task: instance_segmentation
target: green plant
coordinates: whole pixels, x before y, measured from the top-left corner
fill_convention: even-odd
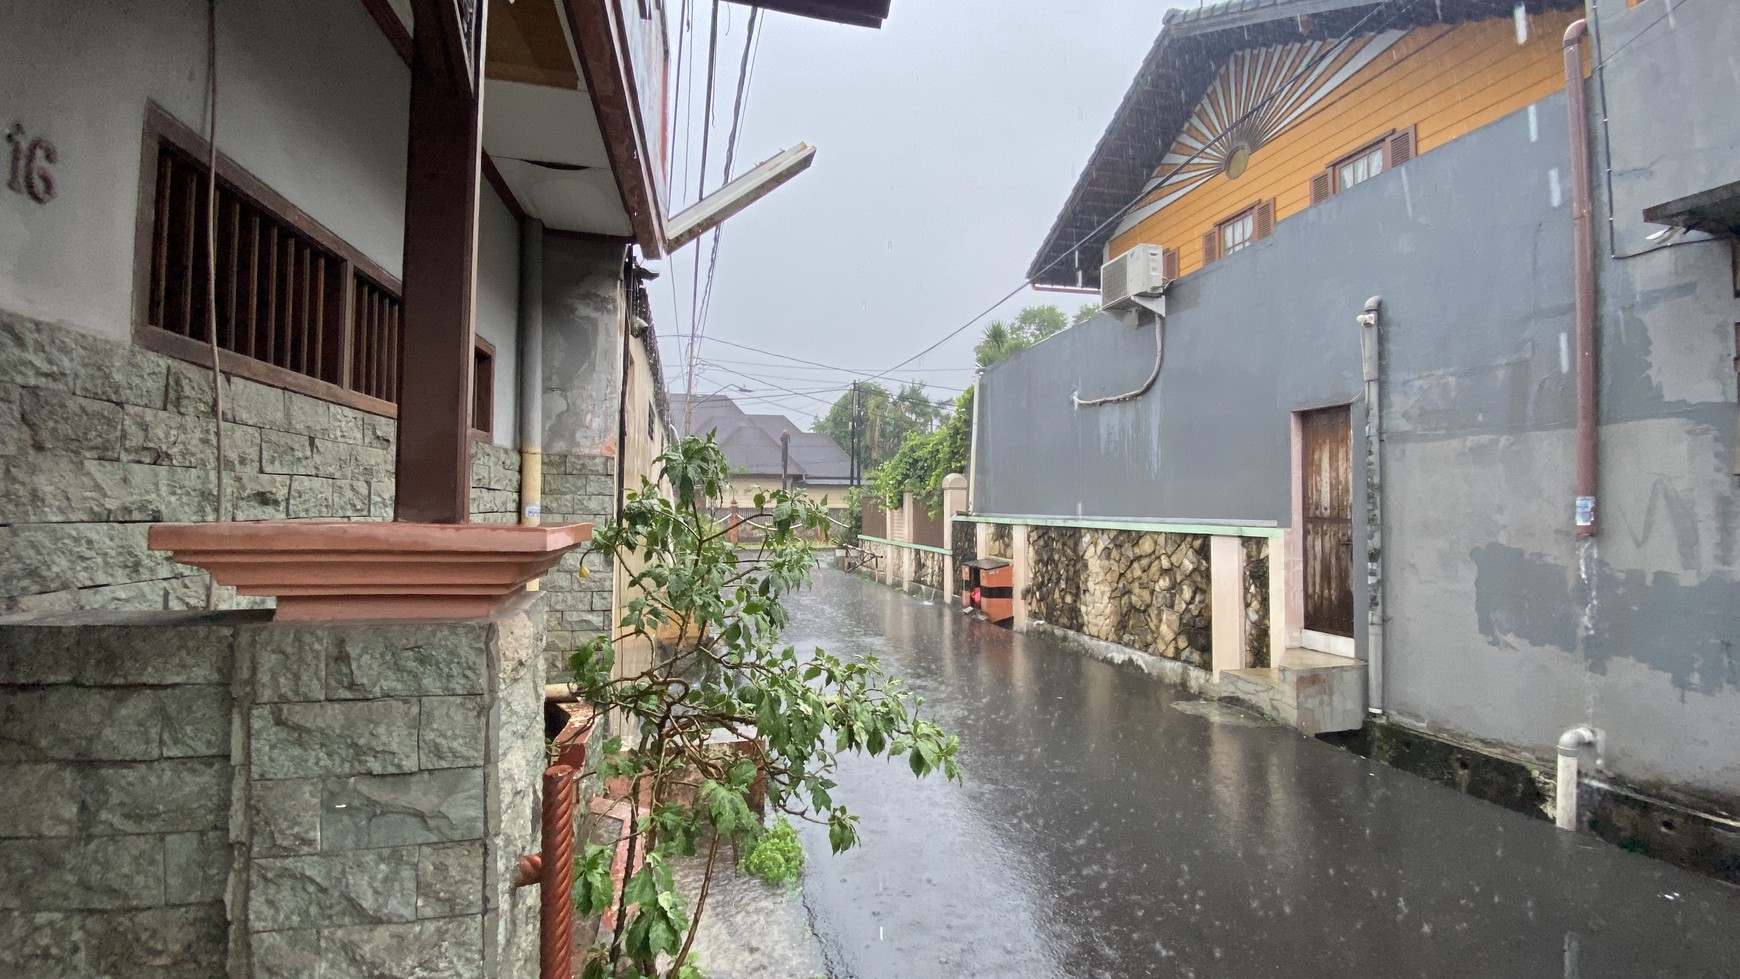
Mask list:
[[[826,523],[824,510],[799,492],[757,492],[753,511],[719,525],[708,514],[727,488],[724,456],[711,436],[674,441],[659,457],[660,485],[646,481],[627,496],[619,519],[595,533],[592,547],[637,570],[628,578],[630,597],[614,632],[584,644],[569,660],[575,694],[604,713],[624,718],[620,733],[607,740],[594,769],[602,777],[626,779],[629,798],[651,798],[648,815],[632,806],[622,841],[632,873],[618,897],[612,894],[609,847],[587,846],[579,861],[574,905],[590,915],[615,905],[616,929],[588,952],[583,976],[684,976],[696,925],[703,913],[719,847],[761,832],[745,796],[758,775],[764,776],[767,800],[777,811],[826,826],[835,852],[856,844],[858,818],[831,798],[837,751],[905,757],[916,776],[937,772],[958,781],[957,739],[917,714],[923,703],[871,658],[848,662],[818,649],[802,654],[779,638],[788,616],[782,599],[807,583],[814,563],[808,536]],[[692,911],[673,885],[670,861],[705,845],[706,867]],[[652,649],[648,667],[619,671],[617,646],[632,641]],[[709,743],[721,728],[752,746],[750,758]],[[745,523],[762,532],[758,542],[739,548],[728,536]]]
[[[847,489],[843,496],[844,508],[844,518],[834,524],[831,540],[835,545],[842,546],[856,545],[861,537],[863,521],[863,487],[853,486]]]
[[[964,473],[970,461],[974,389],[968,388],[956,400],[952,413],[936,431],[909,437],[891,461],[867,474],[869,489],[886,508],[894,508],[900,505],[902,495],[911,492],[934,515],[940,515],[943,479],[950,473]]]
[[[1025,306],[1010,323],[998,320],[987,325],[974,349],[976,364],[981,367],[989,367],[1083,320],[1086,307],[1079,311],[1074,321],[1069,320],[1055,305]]]
[[[798,879],[804,865],[804,852],[795,830],[787,819],[782,816],[754,842],[742,860],[741,869],[771,885],[779,886]]]

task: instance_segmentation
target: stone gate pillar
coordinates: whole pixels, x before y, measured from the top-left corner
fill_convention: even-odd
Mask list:
[[[227,975],[255,979],[439,976],[454,979],[532,979],[537,975],[538,889],[511,886],[517,856],[538,851],[539,778],[543,769],[543,614],[525,600],[485,618],[444,622],[272,622],[270,612],[56,613],[10,619],[0,626],[0,775],[18,792],[0,836],[0,898],[20,940],[0,943],[0,975],[133,975],[145,956],[165,975]]]
[[[955,566],[954,553],[955,516],[967,510],[967,478],[957,472],[946,475],[942,484],[944,539],[944,548],[948,552],[942,559],[942,598],[945,603],[953,601],[957,594],[959,569]]]
[[[1013,613],[1012,628],[1019,632],[1025,632],[1029,621],[1028,604],[1026,593],[1031,583],[1031,556],[1029,528],[1025,525],[1014,525],[1010,527],[1011,537],[1011,557],[1013,585]]]

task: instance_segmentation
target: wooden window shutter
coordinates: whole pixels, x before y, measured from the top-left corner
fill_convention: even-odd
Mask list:
[[[1327,169],[1311,177],[1309,185],[1310,201],[1313,206],[1320,203],[1332,195],[1334,186],[1332,172]]]
[[[1203,265],[1211,264],[1219,258],[1219,242],[1220,232],[1218,226],[1203,235]]]
[[[1162,267],[1163,275],[1168,281],[1179,278],[1179,255],[1176,249],[1162,249]]]
[[[1385,169],[1389,169],[1407,162],[1416,156],[1416,127],[1411,126],[1399,130],[1388,138],[1386,145]]]
[[[1255,241],[1265,239],[1273,235],[1275,220],[1274,199],[1260,201],[1255,205],[1252,237]]]

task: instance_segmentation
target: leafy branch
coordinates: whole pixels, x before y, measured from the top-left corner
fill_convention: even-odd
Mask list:
[[[918,714],[923,704],[873,658],[847,661],[818,649],[802,653],[780,639],[789,617],[782,600],[808,583],[815,560],[808,538],[827,524],[826,510],[799,492],[757,492],[752,511],[733,520],[762,530],[760,541],[741,547],[729,540],[734,524],[720,524],[708,515],[727,490],[725,458],[711,436],[674,441],[659,457],[660,479],[628,494],[620,519],[596,533],[592,545],[628,570],[628,600],[616,629],[585,644],[570,657],[575,696],[619,721],[595,768],[602,777],[627,781],[630,814],[624,837],[631,874],[618,895],[609,872],[614,846],[589,843],[576,863],[575,908],[592,916],[615,907],[616,930],[589,952],[584,976],[691,976],[690,951],[721,842],[756,842],[764,829],[748,801],[758,782],[774,810],[827,827],[836,853],[857,843],[857,817],[832,798],[840,752],[905,758],[916,776],[937,772],[958,781],[957,739]],[[702,888],[692,913],[672,882],[671,860],[696,854],[703,844],[708,853]],[[645,668],[623,668],[630,650],[644,655]]]

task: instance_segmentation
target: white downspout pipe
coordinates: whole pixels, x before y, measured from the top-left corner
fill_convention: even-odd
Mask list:
[[[1385,546],[1384,523],[1382,380],[1383,351],[1381,327],[1381,296],[1372,296],[1356,319],[1361,328],[1362,369],[1364,384],[1366,431],[1366,457],[1368,617],[1367,652],[1368,713],[1381,716],[1385,710],[1385,681],[1386,585],[1383,570]]]
[[[969,460],[967,478],[967,512],[977,512],[976,492],[980,485],[978,477],[979,469],[979,454],[980,434],[983,416],[983,403],[984,393],[983,384],[984,368],[979,368],[975,373],[973,384],[973,400],[969,447]]]
[[[1587,725],[1580,725],[1564,731],[1557,743],[1557,770],[1555,794],[1555,822],[1558,828],[1573,831],[1579,829],[1578,800],[1580,751],[1597,744],[1597,732]]]
[[[520,524],[537,527],[541,521],[542,455],[543,337],[542,307],[543,301],[543,275],[542,248],[544,225],[537,219],[525,216],[520,223],[519,272],[519,297],[517,329],[519,426],[519,446],[521,458]]]

